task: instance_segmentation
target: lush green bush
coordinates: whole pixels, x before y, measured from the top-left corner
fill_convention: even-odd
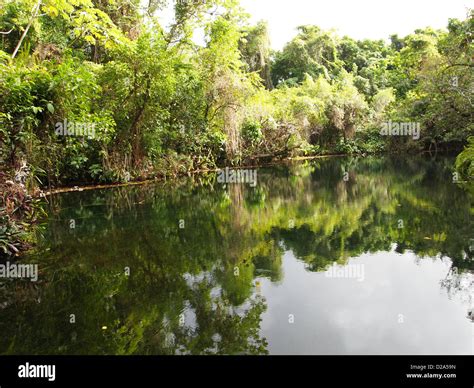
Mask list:
[[[468,146],[465,149],[458,157],[456,163],[456,167],[457,169],[465,179],[474,180],[474,137],[470,137]]]
[[[6,258],[11,257],[19,253],[24,245],[23,240],[25,237],[25,233],[19,224],[15,222],[6,214],[6,210],[4,208],[0,208],[0,258]]]
[[[247,121],[243,124],[242,129],[242,134],[243,140],[251,144],[254,144],[261,140],[263,136],[262,131],[262,127],[260,123],[258,122]]]

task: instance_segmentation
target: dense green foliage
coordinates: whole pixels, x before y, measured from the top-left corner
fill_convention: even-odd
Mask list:
[[[153,177],[277,157],[331,153],[370,153],[383,151],[461,149],[473,131],[473,12],[464,21],[450,20],[446,31],[418,30],[403,39],[392,35],[390,44],[380,41],[358,41],[310,26],[300,26],[298,36],[288,43],[281,52],[271,52],[266,23],[250,26],[237,0],[174,2],[174,22],[166,29],[155,16],[166,4],[161,0],[152,1],[145,7],[137,0],[0,0],[0,157],[4,166],[15,168],[25,160],[43,185],[62,185],[74,182],[114,182]],[[381,124],[389,120],[421,123],[421,139],[380,136]],[[63,136],[56,130],[58,123],[76,123],[81,128],[88,128],[87,134]],[[204,31],[204,45],[196,44],[192,36],[197,29]]]

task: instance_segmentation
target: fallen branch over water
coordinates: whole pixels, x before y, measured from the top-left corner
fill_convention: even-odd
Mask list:
[[[66,187],[45,191],[41,191],[38,196],[41,197],[46,197],[51,195],[72,192],[78,192],[94,190],[107,189],[132,186],[139,186],[159,182],[167,181],[167,177],[155,177],[157,178],[146,179],[138,181],[133,181],[120,183],[116,183],[93,185]],[[343,154],[336,154],[334,155],[323,155],[303,157],[286,158],[286,159],[276,161],[267,163],[260,163],[255,165],[235,166],[229,167],[236,170],[267,167],[287,162],[307,160],[323,159],[333,157],[347,156]],[[215,169],[199,169],[188,172],[188,175],[194,175],[219,172],[222,168],[217,168]]]

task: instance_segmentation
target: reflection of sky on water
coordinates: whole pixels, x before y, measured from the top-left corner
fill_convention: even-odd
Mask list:
[[[261,279],[261,292],[268,302],[268,311],[263,314],[262,333],[268,340],[270,353],[275,354],[472,354],[471,332],[473,325],[465,316],[469,305],[458,298],[449,299],[446,291],[440,285],[440,279],[444,279],[449,270],[449,265],[446,261],[426,259],[419,261],[413,253],[402,254],[385,252],[363,255],[350,263],[364,264],[366,280],[329,278],[323,273],[308,272],[303,262],[296,260],[290,250],[284,255],[283,266],[284,276],[280,284],[273,284],[266,279]],[[294,314],[295,324],[288,323],[288,314]]]

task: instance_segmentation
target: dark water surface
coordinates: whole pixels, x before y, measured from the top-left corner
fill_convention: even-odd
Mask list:
[[[474,235],[470,221],[470,202],[465,192],[452,181],[452,159],[335,159],[301,163],[258,170],[257,184],[220,184],[214,175],[165,184],[69,193],[51,197],[50,216],[37,250],[23,261],[39,264],[39,281],[0,279],[0,353],[5,354],[450,354],[473,354],[473,325],[466,315],[472,306],[474,263],[470,245]]]

